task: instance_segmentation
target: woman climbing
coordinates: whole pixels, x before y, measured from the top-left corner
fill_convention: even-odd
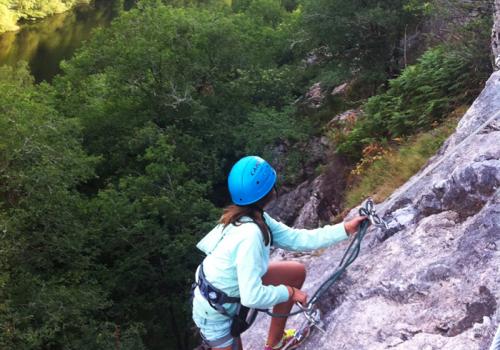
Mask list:
[[[347,222],[311,230],[291,228],[273,219],[263,210],[276,194],[275,185],[277,177],[275,170],[262,158],[255,156],[248,156],[239,160],[230,171],[228,185],[233,204],[224,209],[218,225],[198,243],[197,247],[208,255],[197,269],[193,303],[193,319],[207,345],[213,349],[228,350],[243,349],[239,334],[247,327],[244,320],[249,309],[266,309],[272,307],[274,313],[284,314],[289,312],[295,302],[305,305],[307,301],[307,294],[300,290],[306,277],[304,264],[290,261],[269,262],[270,246],[296,251],[311,250],[326,247],[346,239],[348,235],[356,232],[358,225],[367,217],[359,216]],[[282,349],[286,343],[289,350],[299,346],[304,337],[299,342],[294,335],[294,330],[285,330],[286,318],[272,317],[269,330],[265,350]]]

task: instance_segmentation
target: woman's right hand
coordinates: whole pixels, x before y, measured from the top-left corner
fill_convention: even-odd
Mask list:
[[[344,227],[347,233],[349,234],[353,234],[357,232],[358,231],[358,227],[363,221],[368,220],[368,217],[364,216],[357,216],[352,219],[352,220],[345,222],[344,223]]]
[[[298,302],[304,306],[307,304],[307,299],[308,297],[306,293],[301,290],[297,288],[288,286],[289,293],[290,299],[288,300],[292,300],[294,302]]]

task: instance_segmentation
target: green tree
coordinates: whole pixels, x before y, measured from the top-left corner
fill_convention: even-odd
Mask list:
[[[186,349],[192,344],[188,291],[195,267],[202,257],[195,253],[195,243],[215,222],[214,206],[208,199],[220,206],[225,200],[222,195],[210,196],[212,188],[224,184],[228,165],[246,150],[272,143],[281,137],[301,137],[292,109],[286,107],[295,96],[299,83],[293,73],[296,69],[282,63],[289,60],[288,15],[284,10],[269,20],[263,16],[269,7],[275,9],[275,2],[263,2],[249,14],[245,11],[234,13],[227,7],[211,9],[170,7],[155,1],[143,1],[135,9],[123,14],[107,29],[100,31],[74,58],[63,65],[65,74],[56,79],[53,105],[62,115],[80,120],[83,127],[83,144],[88,153],[101,158],[96,170],[97,177],[79,187],[90,198],[85,208],[95,254],[92,263],[110,305],[95,317],[108,327],[124,332],[148,349],[171,347]],[[282,121],[287,123],[286,128],[270,130],[264,136],[259,133],[262,127],[275,126]]]
[[[174,150],[178,158],[186,162],[193,177],[201,181],[224,182],[225,160],[232,161],[239,145],[251,141],[237,139],[235,130],[247,120],[255,105],[280,109],[290,102],[296,83],[293,76],[280,74],[281,67],[277,62],[283,61],[288,51],[287,33],[288,28],[255,22],[253,17],[244,13],[235,14],[191,8],[181,9],[157,5],[143,6],[122,15],[109,29],[101,32],[72,60],[64,65],[65,75],[56,81],[58,100],[55,106],[65,115],[77,117],[84,127],[86,149],[92,154],[102,155],[104,160],[98,168],[99,182],[93,186],[101,187],[108,181],[113,181],[125,174],[141,171],[142,165],[136,156],[144,151],[141,145],[129,143],[131,136],[150,122],[163,129],[177,146]],[[252,76],[266,76],[265,80],[251,79]]]
[[[106,298],[92,273],[91,263],[93,252],[88,246],[87,232],[82,215],[82,199],[76,188],[79,183],[93,176],[93,159],[87,156],[81,148],[79,124],[73,119],[64,119],[46,103],[44,94],[33,86],[33,80],[23,65],[15,69],[4,67],[0,69],[0,180],[2,184],[0,194],[0,232],[2,243],[0,259],[0,347],[6,349],[26,349],[41,348],[62,349],[62,343],[69,347],[98,346],[98,340],[94,335],[99,333],[101,325],[95,322],[93,315],[107,306]]]
[[[190,324],[189,287],[193,281],[193,273],[202,255],[195,253],[195,244],[207,230],[213,226],[216,217],[213,205],[205,199],[206,187],[192,180],[186,165],[174,156],[174,148],[166,134],[152,124],[137,137],[147,138],[151,144],[140,158],[145,164],[144,175],[122,177],[117,186],[104,189],[89,204],[87,215],[91,220],[93,235],[100,238],[95,242],[98,253],[94,264],[102,267],[99,277],[100,283],[109,294],[113,304],[106,311],[106,317],[123,330],[140,329],[144,345],[147,349],[158,349],[169,348],[188,349],[193,346]]]
[[[360,159],[363,147],[373,143],[387,142],[395,137],[407,136],[423,130],[427,130],[439,123],[455,108],[462,104],[471,103],[475,96],[479,93],[491,70],[488,54],[489,49],[484,44],[488,37],[489,30],[484,32],[472,46],[469,42],[444,45],[428,50],[419,60],[417,64],[407,67],[399,77],[389,81],[389,89],[384,93],[371,97],[364,105],[365,116],[359,120],[352,131],[339,142],[338,151],[349,156],[355,160]]]
[[[303,0],[303,24],[312,47],[326,46],[330,51],[332,63],[330,67],[333,71],[345,71],[362,80],[364,85],[369,87],[370,93],[374,93],[379,84],[399,74],[399,64],[403,54],[401,44],[405,30],[411,31],[418,22],[424,11],[424,7],[415,6],[413,0],[372,1],[368,2],[356,0]]]
[[[96,159],[85,154],[81,146],[81,130],[76,120],[62,117],[46,102],[53,94],[49,85],[36,87],[24,66],[14,70],[7,68],[0,69],[0,177],[2,184],[0,195],[0,229],[2,240],[2,253],[0,257],[0,347],[8,349],[108,349],[117,346],[122,349],[158,349],[169,347],[188,349],[193,343],[189,314],[189,290],[194,270],[202,255],[194,253],[195,244],[214,223],[216,218],[213,205],[205,199],[207,186],[192,179],[187,165],[173,155],[175,147],[166,131],[149,122],[129,140],[132,146],[144,149],[136,161],[142,166],[142,173],[123,175],[116,184],[108,186],[93,197],[81,196],[81,183],[94,176],[93,169]]]

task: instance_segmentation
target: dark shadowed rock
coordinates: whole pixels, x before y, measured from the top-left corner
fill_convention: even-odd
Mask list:
[[[333,96],[341,95],[345,95],[349,87],[349,85],[346,81],[346,83],[344,83],[335,87],[332,91],[331,94]]]
[[[329,222],[339,213],[342,197],[338,195],[343,193],[346,185],[346,169],[343,163],[338,157],[330,156],[329,160],[324,160],[324,173],[312,179],[303,182],[291,191],[279,195],[278,199],[270,204],[267,210],[273,217],[291,226],[299,228],[313,228],[318,226],[322,222]]]
[[[322,88],[321,83],[317,82],[311,86],[305,95],[303,100],[301,102],[304,107],[308,109],[317,109],[322,106],[325,98],[325,93]]]
[[[301,156],[301,163],[293,175],[294,180],[298,182],[314,177],[318,166],[326,163],[328,157],[329,143],[326,137],[314,137],[304,142],[300,142],[293,145],[285,141],[278,143],[268,150],[270,154],[269,160],[277,172],[279,177],[283,177],[288,173],[287,169],[290,153],[295,152],[300,152]],[[288,188],[284,188],[281,192],[286,193],[291,190]]]

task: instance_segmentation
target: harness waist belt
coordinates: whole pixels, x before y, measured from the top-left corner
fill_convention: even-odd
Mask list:
[[[240,297],[232,297],[227,295],[226,293],[215,287],[207,280],[203,270],[203,265],[201,264],[199,269],[198,278],[198,286],[200,291],[204,298],[208,300],[211,305],[221,305],[227,303],[240,303]]]

